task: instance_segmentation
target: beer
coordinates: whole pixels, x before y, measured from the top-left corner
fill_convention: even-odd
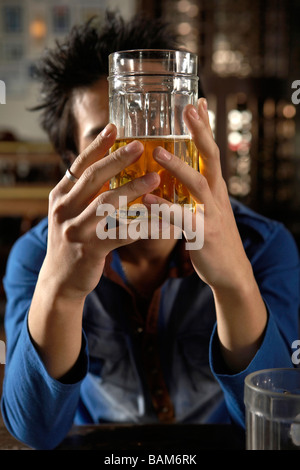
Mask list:
[[[188,136],[147,136],[135,138],[134,137],[117,139],[110,152],[112,152],[123,146],[128,144],[134,140],[138,140],[144,145],[144,152],[138,161],[130,165],[112,179],[110,185],[112,189],[119,187],[132,180],[151,172],[157,172],[160,176],[161,181],[159,187],[155,189],[152,193],[169,201],[180,205],[193,204],[192,198],[187,188],[176,178],[153,159],[153,152],[156,147],[160,146],[175,155],[188,165],[199,171],[199,164],[198,151],[195,145]],[[139,198],[130,204],[142,203],[142,198]]]

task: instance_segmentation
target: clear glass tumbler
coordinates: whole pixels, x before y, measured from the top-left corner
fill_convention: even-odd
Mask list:
[[[281,369],[280,368],[257,371],[247,376],[245,380],[245,389],[244,398],[246,409],[246,448],[249,450],[300,450],[300,369],[293,368]]]
[[[116,125],[118,134],[116,142],[111,152],[137,138],[144,144],[144,153],[137,162],[129,166],[111,181],[110,187],[115,188],[149,172],[158,172],[161,179],[160,187],[153,192],[173,203],[193,205],[193,201],[186,187],[158,164],[153,158],[152,154],[155,147],[162,146],[192,167],[199,171],[198,152],[190,136],[182,117],[184,107],[189,104],[196,105],[198,96],[197,55],[185,51],[167,50],[131,50],[116,52],[109,56],[109,99],[110,121]],[[140,199],[133,202],[140,203]]]

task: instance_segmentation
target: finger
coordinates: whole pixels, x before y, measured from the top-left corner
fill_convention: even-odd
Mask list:
[[[182,233],[183,233],[187,241],[193,241],[193,245],[189,245],[188,249],[198,249],[202,248],[204,240],[204,205],[200,204],[197,204],[194,212],[191,212],[190,207],[187,205],[181,206],[177,204],[173,204],[166,200],[155,195],[147,194],[143,197],[143,201],[148,208],[149,206],[151,217],[151,238],[152,236],[153,219],[156,223],[157,229],[163,234],[163,238],[166,238],[166,234],[171,233],[168,229],[173,226],[172,236],[175,238],[182,238]]]
[[[72,164],[69,170],[72,175],[77,179],[79,179],[86,169],[91,165],[105,156],[113,144],[115,140],[117,134],[117,130],[114,124],[109,123],[103,130],[94,140],[90,145],[79,154]],[[74,182],[71,182],[65,175],[59,184],[59,189],[63,192],[67,192],[74,186]]]
[[[134,201],[140,197],[154,190],[158,187],[160,182],[160,178],[158,174],[154,172],[145,175],[141,177],[135,179],[113,190],[108,191],[102,194],[94,201],[93,206],[97,209],[98,206],[105,203],[109,203],[117,210],[120,206],[120,202],[125,200],[129,203]]]
[[[83,212],[76,217],[76,220],[72,220],[71,224],[74,237],[79,237],[80,239],[89,237],[92,232],[96,233],[95,223],[96,224],[108,215],[112,215],[124,202],[126,197],[126,203],[132,202],[143,195],[156,189],[160,182],[160,176],[156,173],[149,173],[122,186],[115,189],[107,191],[96,198],[92,202]]]
[[[91,165],[84,171],[77,183],[73,186],[72,190],[68,192],[67,197],[68,206],[73,208],[73,214],[78,214],[83,211],[86,206],[100,193],[105,183],[128,166],[132,164],[140,158],[144,150],[143,145],[138,141],[134,141],[129,144],[121,147],[117,150]]]
[[[204,175],[203,175],[188,165],[179,158],[175,156],[162,147],[156,147],[153,153],[153,158],[162,166],[166,169],[174,176],[185,185],[197,203],[207,204],[211,205],[212,201],[212,195],[207,180]]]
[[[215,142],[213,136],[209,121],[209,116],[207,110],[207,104],[205,99],[201,98],[198,102],[197,110],[194,106],[189,105],[184,109],[183,118],[190,131],[192,139],[194,142],[200,154],[200,171],[207,179],[210,185],[214,185],[222,176],[220,160],[220,155],[218,147]]]
[[[151,194],[146,194],[143,198],[143,202],[146,206],[149,212],[151,220],[151,238],[161,238],[165,239],[176,238],[174,239],[182,238],[183,224],[182,225],[183,217],[183,207],[158,196]]]

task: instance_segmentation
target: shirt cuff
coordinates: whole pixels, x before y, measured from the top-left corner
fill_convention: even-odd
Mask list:
[[[71,369],[59,379],[55,379],[49,375],[45,366],[34,344],[29,331],[28,326],[28,315],[25,324],[26,324],[25,341],[27,344],[27,348],[31,349],[31,355],[32,361],[38,368],[43,377],[54,384],[57,388],[64,388],[64,386],[73,385],[80,383],[85,377],[88,371],[88,351],[87,340],[84,332],[82,329],[82,340],[81,349],[78,357],[75,363]]]

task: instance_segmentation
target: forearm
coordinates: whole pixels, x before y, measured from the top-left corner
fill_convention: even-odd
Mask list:
[[[158,187],[160,179],[156,173],[148,174],[128,183],[115,191],[104,191],[106,182],[142,156],[143,145],[137,141],[131,143],[104,157],[115,141],[117,129],[110,123],[104,130],[74,161],[70,170],[76,177],[75,183],[65,175],[50,193],[49,200],[47,252],[38,280],[29,313],[28,325],[31,337],[44,362],[48,372],[53,378],[58,378],[66,374],[76,362],[81,348],[82,315],[85,297],[95,289],[101,277],[107,254],[119,246],[133,242],[135,240],[111,238],[101,239],[97,234],[98,223],[106,222],[106,212],[98,216],[98,211],[100,204],[108,204],[117,208],[120,194],[126,196],[129,203]]]
[[[81,382],[87,371],[87,358],[85,352],[85,342],[83,338],[82,360],[76,382],[66,384],[54,379],[47,374],[44,364],[32,343],[31,339],[28,334],[27,321],[20,325],[21,330],[18,335],[18,340],[11,356],[6,366],[2,398],[2,413],[3,419],[9,431],[19,440],[32,447],[39,449],[55,448],[71,428],[78,405]],[[10,332],[8,339],[14,341],[13,336]]]
[[[84,298],[77,298],[73,299],[62,294],[58,284],[55,279],[47,279],[41,270],[39,279],[37,283],[28,316],[28,327],[31,338],[48,372],[53,378],[58,379],[67,373],[75,363],[79,355],[81,349],[82,335],[82,315],[84,302]]]
[[[213,291],[216,309],[218,333],[225,362],[232,372],[241,371],[252,359],[261,342],[267,321],[267,311],[255,280],[250,262],[246,255],[229,198],[227,187],[222,175],[220,154],[211,131],[207,109],[207,104],[203,98],[199,100],[197,110],[192,106],[187,106],[184,111],[184,118],[193,140],[199,152],[201,172],[197,172],[164,149],[158,147],[153,154],[154,159],[183,183],[188,189],[196,202],[199,206],[193,215],[193,221],[196,227],[197,213],[201,214],[199,220],[203,224],[204,234],[204,245],[198,249],[190,248],[190,257],[196,272],[203,281],[210,286]]]
[[[217,325],[217,330],[221,347],[221,351],[225,362],[230,371],[236,373],[246,368],[258,350],[262,341],[267,322],[267,310],[249,264],[249,274],[243,277],[242,275],[238,278],[235,285],[223,287],[212,288],[216,307]]]

